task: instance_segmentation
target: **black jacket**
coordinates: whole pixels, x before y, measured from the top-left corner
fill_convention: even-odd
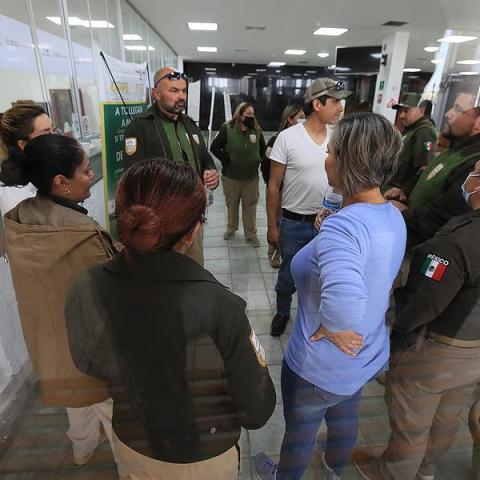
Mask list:
[[[124,164],[125,170],[136,161],[148,159],[157,157],[171,159],[173,154],[163,127],[163,121],[171,122],[158,109],[155,104],[148,109],[133,119],[126,129],[124,136],[125,139],[136,139],[136,151],[132,154],[128,153],[128,148],[125,144],[124,153]],[[191,118],[183,114],[179,114],[178,121],[183,123],[188,133],[189,139],[194,151],[197,172],[202,175],[203,171],[211,169],[216,169],[214,162],[207,149],[200,129]]]
[[[80,370],[101,379],[108,379],[114,403],[113,430],[122,441],[142,454],[159,460],[176,463],[192,463],[214,457],[228,450],[239,440],[240,428],[256,429],[262,427],[272,414],[276,400],[275,391],[265,363],[263,350],[245,315],[245,301],[232,293],[192,259],[174,252],[158,251],[141,257],[134,263],[129,263],[123,255],[84,274],[74,283],[67,300],[66,315],[72,357]]]
[[[396,334],[412,335],[420,328],[425,326],[427,330],[438,334],[463,340],[480,340],[480,209],[450,220],[432,239],[413,249],[413,258],[406,287],[395,291],[397,310],[395,328]],[[438,261],[440,269],[435,277],[431,276]],[[416,338],[414,334],[411,342]],[[428,275],[428,266],[431,270]]]

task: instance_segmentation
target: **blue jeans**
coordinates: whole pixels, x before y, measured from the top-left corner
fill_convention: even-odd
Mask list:
[[[284,360],[282,368],[281,382],[286,428],[282,444],[278,471],[276,480],[296,480],[301,478],[310,463],[318,431],[324,417],[327,425],[327,441],[325,450],[325,460],[328,465],[339,477],[349,460],[357,439],[358,429],[358,410],[361,396],[362,388],[351,396],[336,395],[321,389],[303,379],[291,370]]]
[[[278,275],[277,283],[275,289],[277,296],[277,313],[285,316],[289,316],[291,307],[292,297],[296,290],[295,285],[290,270],[290,265],[292,260],[296,253],[313,239],[318,232],[312,223],[292,220],[281,217],[280,222],[280,240],[282,263]]]

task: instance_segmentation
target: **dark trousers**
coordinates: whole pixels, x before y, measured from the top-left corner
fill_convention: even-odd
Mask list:
[[[327,425],[327,440],[325,452],[326,463],[339,476],[349,460],[357,439],[358,429],[358,410],[362,389],[350,396],[336,395],[321,389],[303,379],[295,373],[283,362],[281,377],[281,383],[286,429],[281,449],[277,480],[295,480],[300,479],[310,463],[318,431],[324,418]]]

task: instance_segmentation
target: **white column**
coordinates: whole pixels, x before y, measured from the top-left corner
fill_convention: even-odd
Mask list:
[[[382,44],[382,63],[377,78],[373,108],[373,112],[381,114],[388,118],[393,124],[397,112],[390,107],[398,102],[401,90],[401,86],[409,40],[410,32],[396,32],[384,37]]]

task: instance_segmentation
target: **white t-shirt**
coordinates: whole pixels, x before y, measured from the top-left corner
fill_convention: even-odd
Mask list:
[[[9,211],[19,204],[24,199],[36,196],[37,190],[34,186],[30,183],[23,187],[7,187],[0,183],[0,214],[3,216]]]
[[[327,133],[322,145],[317,145],[301,123],[281,131],[275,142],[269,158],[282,164],[286,165],[282,196],[282,208],[302,215],[315,214],[321,208],[324,196],[334,190],[329,186],[325,168],[325,160],[327,156],[327,148],[332,132],[331,127],[327,126]]]

